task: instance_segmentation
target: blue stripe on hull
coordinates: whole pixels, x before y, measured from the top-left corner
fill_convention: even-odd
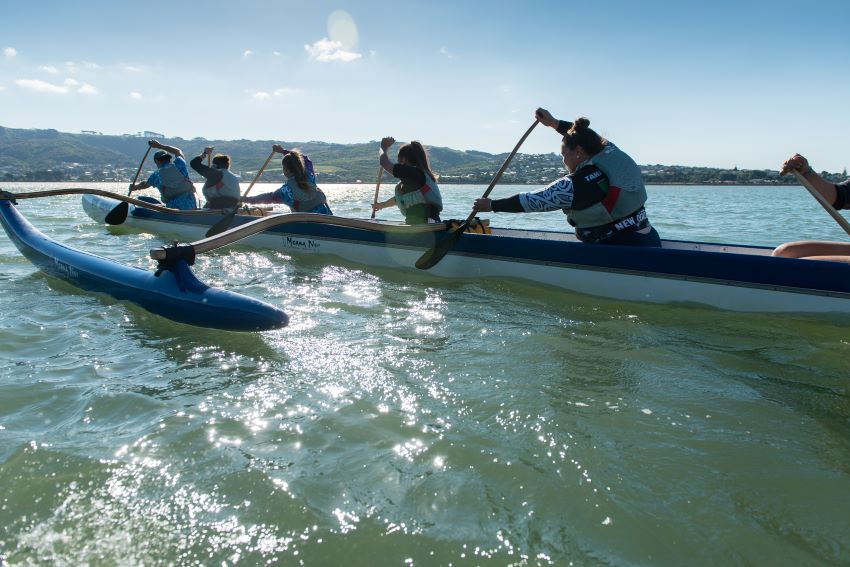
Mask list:
[[[543,262],[552,262],[566,265],[640,273],[646,275],[658,274],[752,285],[760,285],[845,293],[850,293],[850,264],[831,262],[816,262],[751,254],[590,244],[526,239],[492,238],[470,233],[459,240],[455,252]]]
[[[23,255],[44,272],[64,280],[84,290],[105,293],[117,299],[130,301],[154,313],[175,321],[192,325],[235,331],[260,331],[283,327],[288,323],[288,317],[283,311],[267,303],[236,293],[208,286],[196,278],[184,261],[156,276],[150,272],[72,248],[51,239],[33,227],[10,202],[0,200],[0,221],[10,238]]]
[[[450,254],[523,262],[544,263],[563,266],[637,273],[649,276],[655,274],[727,282],[731,284],[758,285],[841,293],[850,293],[850,264],[773,257],[769,255],[591,244],[529,238],[497,236],[467,233],[458,240]],[[305,237],[326,238],[338,240],[427,250],[447,234],[443,232],[414,234],[385,233],[324,224],[292,223],[272,228],[269,232]],[[752,250],[764,251],[768,249],[758,247],[748,247]]]

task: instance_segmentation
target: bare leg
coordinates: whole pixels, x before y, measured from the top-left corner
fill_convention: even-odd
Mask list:
[[[836,255],[821,255],[819,256],[809,256],[802,258],[809,260],[817,260],[826,261],[839,262],[850,263],[850,255],[834,256]]]
[[[781,257],[814,259],[836,261],[850,262],[850,243],[821,241],[799,241],[782,244],[773,251],[772,255]]]

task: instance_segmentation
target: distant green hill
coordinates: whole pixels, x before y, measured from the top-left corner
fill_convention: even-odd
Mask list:
[[[147,146],[147,138],[129,135],[72,134],[54,130],[16,129],[0,127],[0,181],[131,181]],[[279,140],[221,140],[162,138],[161,142],[181,148],[188,159],[199,154],[205,146],[214,145],[217,150],[232,155],[232,169],[245,180],[252,179],[267,157],[273,143],[300,150],[313,160],[320,183],[374,183],[377,175],[378,141],[353,144],[337,144],[313,141],[303,142]],[[661,165],[641,165],[646,184],[795,184],[792,176],[780,178],[777,170],[747,170]],[[464,151],[441,147],[428,147],[432,165],[443,183],[488,184],[507,157],[507,153],[493,154],[477,151]],[[516,154],[501,183],[543,185],[566,173],[559,154],[521,154]],[[279,160],[273,160],[260,181],[275,182],[281,179]],[[838,181],[848,176],[845,171],[841,174],[822,172],[829,180]],[[142,179],[153,169],[150,161],[145,167]]]
[[[106,180],[132,179],[139,162],[147,148],[147,137],[65,133],[54,130],[15,129],[0,127],[0,179],[10,180],[23,179],[51,180],[55,179]],[[339,144],[311,141],[307,142],[279,140],[221,140],[162,138],[161,142],[181,148],[188,159],[199,154],[204,147],[210,145],[232,157],[232,169],[246,177],[252,177],[266,159],[273,143],[300,150],[312,158],[321,182],[372,182],[376,179],[378,160],[378,141],[355,144]],[[433,168],[447,181],[457,177],[473,183],[492,176],[507,156],[474,151],[462,151],[440,147],[429,147],[429,153]],[[280,162],[275,159],[264,173],[262,181],[276,181],[280,179]],[[559,157],[552,153],[549,160],[556,168],[559,164]]]

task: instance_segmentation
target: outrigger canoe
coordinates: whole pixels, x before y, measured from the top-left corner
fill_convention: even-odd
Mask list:
[[[261,331],[284,327],[288,322],[288,317],[282,310],[262,301],[237,293],[208,286],[196,278],[184,260],[171,263],[156,274],[143,269],[125,265],[113,260],[78,250],[53,240],[39,231],[24,218],[10,199],[0,199],[0,222],[11,240],[24,256],[45,273],[66,281],[84,290],[105,293],[119,300],[126,300],[136,304],[151,312],[175,321],[192,325],[234,331]]]
[[[583,244],[570,232],[492,228],[490,234],[465,233],[443,259],[426,273],[442,277],[467,278],[516,278],[590,295],[621,300],[660,303],[692,303],[741,312],[818,313],[850,313],[850,264],[843,263],[771,257],[771,248],[764,247],[671,240],[662,240],[662,248],[648,248]],[[326,255],[330,263],[336,258],[361,265],[412,270],[420,256],[451,232],[447,224],[408,226],[393,222],[299,213],[262,218],[240,214],[235,216],[230,234],[244,245],[296,255]],[[187,241],[204,238],[206,230],[222,218],[222,211],[184,211],[131,205],[125,224],[150,233],[179,237]],[[101,222],[115,203],[95,195],[83,195],[83,207],[92,218]],[[252,221],[262,225],[247,231]]]

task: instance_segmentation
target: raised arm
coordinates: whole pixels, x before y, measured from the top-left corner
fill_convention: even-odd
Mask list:
[[[178,157],[183,157],[185,158],[182,152],[179,148],[161,143],[157,140],[153,139],[148,142],[152,148],[160,149]]]
[[[202,153],[191,160],[189,164],[192,169],[212,183],[216,183],[221,180],[223,174],[219,169],[209,166],[204,163],[206,156],[211,155],[214,148],[210,147],[206,147]]]
[[[570,122],[554,118],[550,112],[543,108],[538,108],[535,112],[535,117],[541,124],[554,129],[564,136],[573,124]]]
[[[793,171],[801,173],[822,196],[831,204],[835,204],[838,195],[836,185],[824,179],[809,165],[808,159],[799,154],[795,153],[783,163],[780,175],[784,175]]]
[[[313,163],[308,156],[303,154],[300,154],[304,161],[305,168],[307,172],[315,176],[315,171]],[[272,148],[273,152],[278,153],[285,155],[290,153],[290,150],[285,149],[282,145],[278,144],[273,144]]]
[[[379,162],[381,167],[386,171],[392,175],[393,173],[393,163],[387,155],[387,151],[395,142],[394,137],[384,137],[381,141],[379,153]]]

